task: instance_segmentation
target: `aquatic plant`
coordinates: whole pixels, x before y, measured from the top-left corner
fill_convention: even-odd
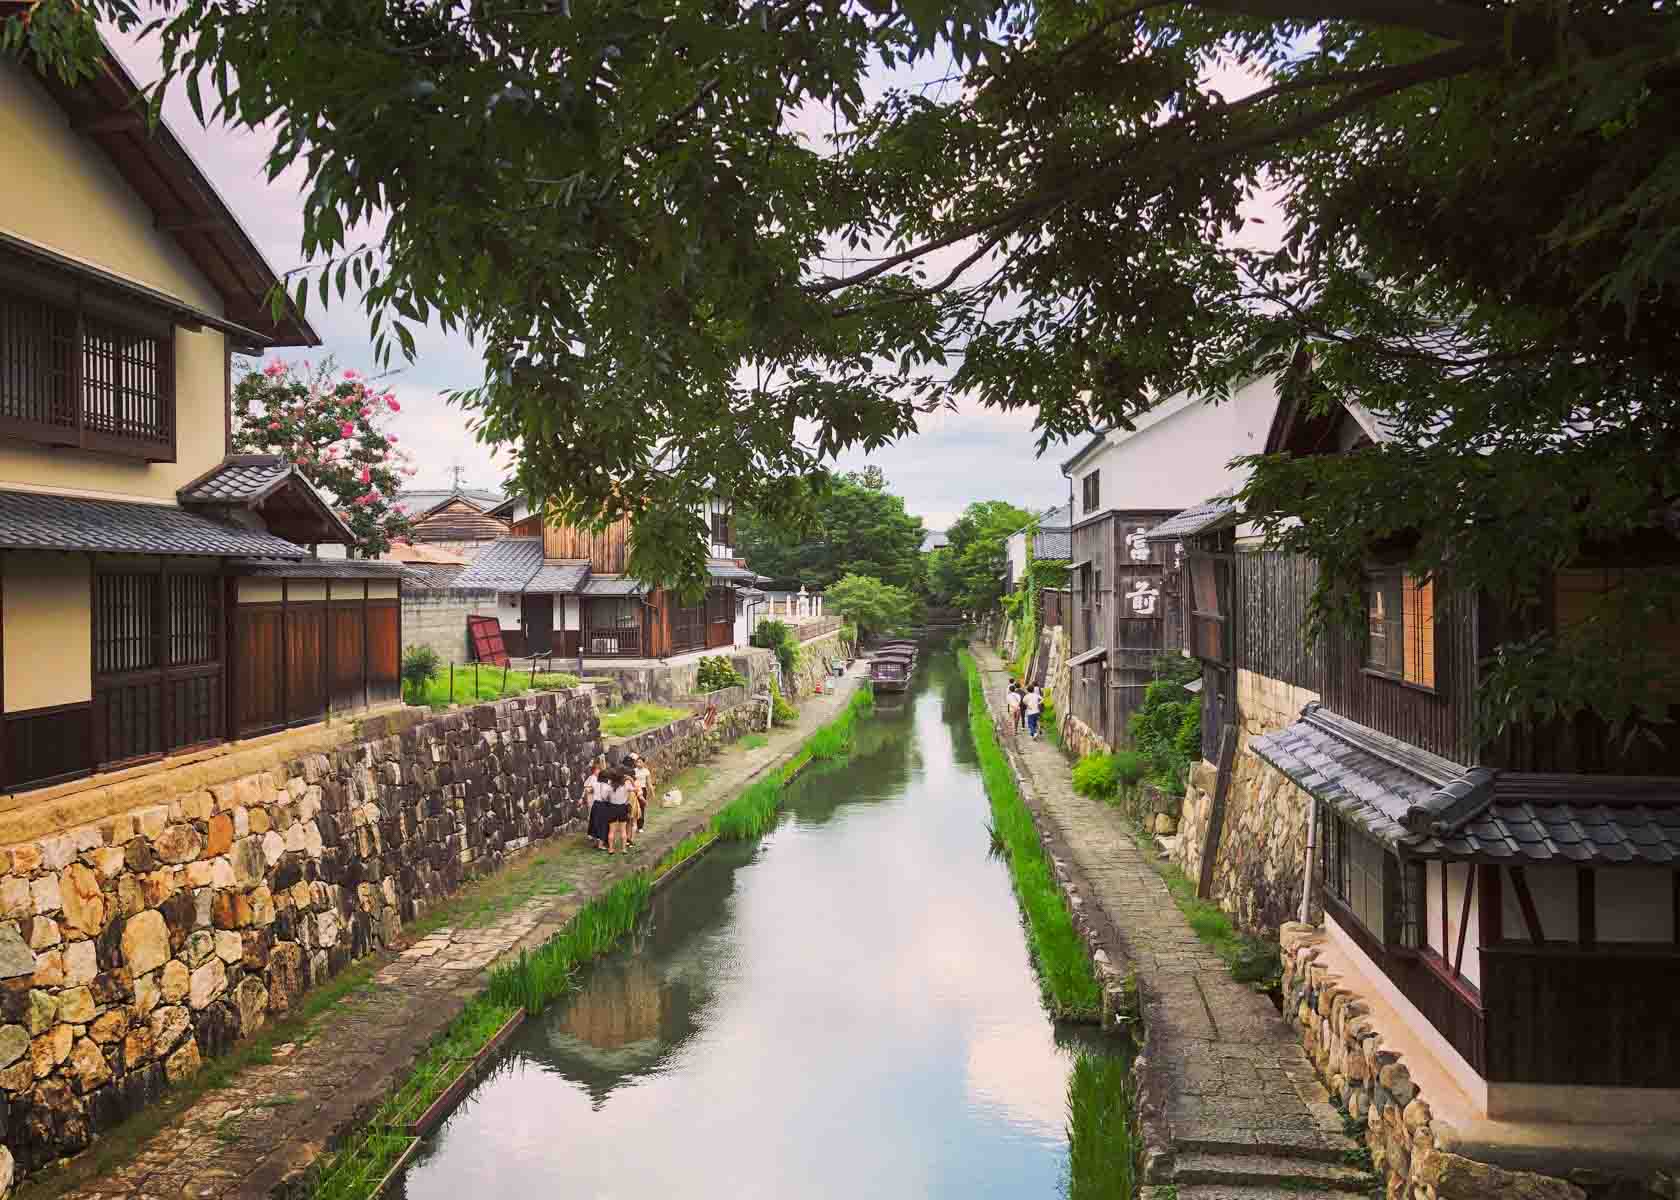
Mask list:
[[[492,972],[485,994],[492,1002],[523,1007],[531,1014],[540,1013],[551,1001],[571,989],[575,968],[609,950],[636,923],[651,894],[652,880],[648,872],[639,872],[617,883],[582,908],[561,931],[534,952],[522,952],[517,960]]]
[[[796,755],[780,768],[758,779],[714,816],[711,827],[716,836],[725,840],[747,840],[761,835],[773,826],[782,800],[784,786],[811,761],[838,759],[850,753],[857,723],[873,712],[874,700],[871,692],[860,687],[837,717],[816,731]]]
[[[1069,1151],[1064,1193],[1068,1200],[1130,1200],[1136,1193],[1137,1138],[1133,1121],[1134,1101],[1128,1061],[1123,1057],[1089,1051],[1078,1052],[1069,1076],[1067,1092],[1067,1128]]]
[[[1060,1019],[1099,1020],[1102,994],[1084,944],[1075,930],[1029,811],[1023,803],[1012,771],[997,740],[974,659],[965,649],[958,654],[969,685],[970,727],[992,813],[994,834],[1004,842],[1018,902],[1027,918],[1028,945],[1037,969],[1045,1005]]]

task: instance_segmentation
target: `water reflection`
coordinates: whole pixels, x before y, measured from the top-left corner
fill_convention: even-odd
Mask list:
[[[1055,1195],[1066,1156],[1065,1109],[1069,1054],[1040,1007],[1005,868],[987,857],[986,806],[967,739],[967,690],[950,654],[930,653],[905,700],[862,728],[855,754],[843,765],[809,770],[793,785],[783,820],[759,845],[720,845],[660,896],[632,946],[588,970],[582,990],[521,1029],[503,1068],[483,1084],[416,1159],[398,1192],[415,1200],[498,1194],[582,1197],[1022,1197]]]

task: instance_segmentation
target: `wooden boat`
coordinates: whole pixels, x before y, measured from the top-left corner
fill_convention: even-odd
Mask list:
[[[870,678],[874,689],[879,692],[901,692],[907,690],[915,665],[914,656],[883,656],[878,654],[872,658],[870,665]]]

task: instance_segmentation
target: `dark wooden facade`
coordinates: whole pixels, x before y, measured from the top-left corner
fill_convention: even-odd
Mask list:
[[[629,518],[624,517],[599,530],[569,525],[545,524],[540,514],[533,514],[513,524],[513,536],[542,537],[544,558],[550,560],[587,561],[593,573],[600,575],[621,575],[628,569]]]
[[[1074,668],[1070,682],[1071,712],[1115,747],[1128,743],[1128,719],[1141,703],[1161,652],[1181,645],[1183,623],[1179,574],[1171,544],[1150,544],[1140,536],[1172,513],[1153,511],[1103,513],[1074,525],[1071,531],[1072,563],[1068,581],[1068,630],[1070,658],[1100,646],[1108,651],[1103,661]]]

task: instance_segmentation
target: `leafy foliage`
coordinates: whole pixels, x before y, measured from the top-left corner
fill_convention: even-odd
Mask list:
[[[1006,562],[1006,544],[1008,537],[1028,524],[1032,514],[1002,500],[972,502],[947,532],[947,545],[929,554],[929,593],[934,604],[955,607],[974,614],[990,611],[1001,602]]]
[[[887,491],[885,479],[877,467],[828,479],[797,491],[798,501],[779,514],[767,517],[745,512],[740,519],[737,550],[757,573],[770,577],[779,586],[825,590],[844,575],[866,575],[907,592],[918,592],[924,584],[924,563],[920,550],[925,533],[920,519],[906,513],[902,498]]]
[[[772,676],[770,684],[772,724],[777,725],[790,725],[798,719],[798,708],[783,695],[776,677]]]
[[[1132,750],[1123,750],[1112,753],[1096,753],[1084,755],[1073,767],[1071,783],[1076,793],[1095,799],[1112,800],[1118,797],[1123,790],[1136,784],[1145,774],[1147,763],[1142,753]]]
[[[404,452],[397,450],[397,437],[384,428],[389,416],[401,410],[393,393],[372,388],[354,369],[338,374],[330,358],[308,375],[298,375],[289,364],[274,360],[260,370],[247,370],[233,391],[233,448],[239,452],[279,454],[326,494],[355,537],[355,551],[370,558],[383,553],[411,530],[405,507],[396,500],[403,476],[415,473]]]
[[[748,680],[736,669],[728,658],[721,656],[702,656],[697,668],[696,687],[698,692],[703,693],[734,687],[744,686]]]
[[[793,627],[783,621],[768,619],[759,623],[754,629],[749,639],[752,646],[774,650],[783,675],[790,679],[797,668],[800,651],[798,637]]]
[[[521,445],[516,486],[572,517],[633,515],[632,574],[696,591],[704,580],[697,492],[715,484],[744,510],[787,515],[840,450],[878,448],[954,397],[1033,414],[1040,445],[1134,418],[1180,387],[1217,399],[1254,371],[1273,371],[1307,404],[1355,398],[1395,435],[1380,451],[1255,463],[1245,506],[1280,543],[1321,559],[1317,619],[1350,612],[1369,545],[1405,533],[1412,565],[1532,615],[1546,569],[1663,525],[1680,490],[1680,239],[1675,61],[1680,21],[1673,7],[1574,0],[1426,4],[1204,0],[1119,7],[1096,1],[718,5],[672,0],[654,13],[618,4],[298,4],[291,0],[158,0],[165,67],[201,114],[274,131],[268,174],[301,173],[307,197],[295,299],[361,290],[382,350],[414,351],[412,324],[432,318],[486,347],[486,381],[458,396],[485,441]],[[1680,694],[1672,671],[1652,691],[1628,653],[1594,661],[1599,643],[1633,646],[1660,583],[1615,596],[1591,636],[1546,635],[1511,658],[1580,665],[1506,672],[1492,695],[1522,714],[1594,707],[1646,717]],[[10,8],[0,43],[68,79],[88,73],[96,19],[134,28],[139,0],[44,0]],[[935,590],[974,610],[997,600],[953,552]],[[882,67],[903,77],[948,72],[952,87],[865,86]],[[800,118],[827,108],[838,137],[813,145]],[[1259,189],[1280,200],[1281,216],[1260,216]],[[372,218],[377,245],[354,240]]]
[[[825,592],[825,606],[855,625],[865,634],[902,631],[913,622],[918,606],[916,598],[907,591],[870,576],[847,574],[829,586]]]
[[[401,678],[405,689],[417,695],[423,691],[427,683],[438,674],[440,662],[438,654],[432,647],[424,644],[416,644],[408,647],[403,653],[401,665]]]
[[[1161,655],[1156,662],[1157,677],[1145,690],[1144,702],[1130,716],[1129,731],[1135,748],[1147,765],[1147,773],[1152,782],[1169,793],[1182,792],[1191,763],[1200,758],[1200,730],[1201,706],[1199,698],[1185,691],[1184,684],[1194,678],[1198,669],[1194,661],[1171,655]]]

